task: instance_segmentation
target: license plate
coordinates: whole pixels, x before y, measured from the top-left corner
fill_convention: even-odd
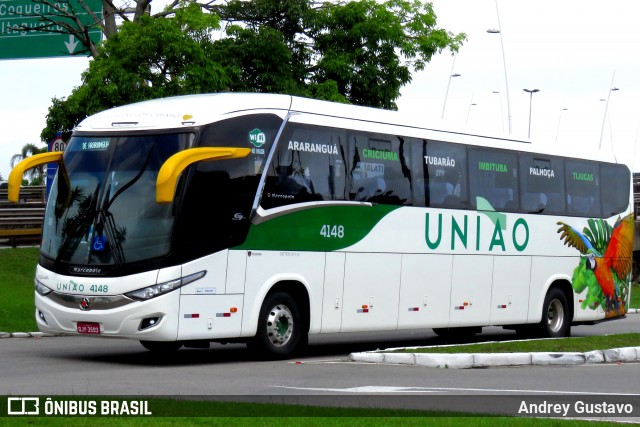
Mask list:
[[[77,325],[77,332],[80,334],[91,334],[95,335],[100,334],[100,327],[99,323],[93,322],[78,322]]]

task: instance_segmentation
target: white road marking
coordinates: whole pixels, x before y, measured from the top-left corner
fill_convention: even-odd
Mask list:
[[[456,388],[434,387],[405,387],[383,386],[366,386],[346,388],[297,387],[276,385],[271,387],[297,390],[335,392],[352,393],[426,393],[449,392],[475,392],[498,393],[504,393],[525,394],[529,393],[550,394],[585,395],[602,395],[625,396],[640,396],[640,394],[633,393],[607,392],[562,391],[556,390],[499,389],[473,388]]]

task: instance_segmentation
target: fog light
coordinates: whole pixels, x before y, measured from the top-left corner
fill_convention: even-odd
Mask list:
[[[160,317],[149,317],[151,318],[147,318],[143,319],[140,325],[139,330],[143,330],[156,326],[160,319]]]

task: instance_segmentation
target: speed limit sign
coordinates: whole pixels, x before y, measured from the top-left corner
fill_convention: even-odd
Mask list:
[[[61,137],[54,139],[54,140],[51,145],[50,151],[52,152],[59,151],[64,151],[66,147],[66,142],[63,141]]]
[[[46,186],[46,193],[48,198],[55,175],[58,168],[57,162],[52,162],[47,165]],[[64,151],[67,145],[67,143],[63,141],[62,136],[59,132],[53,140],[49,140],[48,146],[49,152],[53,152]]]

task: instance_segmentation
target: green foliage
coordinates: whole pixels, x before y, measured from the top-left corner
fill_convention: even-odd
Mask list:
[[[38,260],[39,248],[2,248],[0,254],[0,332],[27,332],[36,331],[34,297],[34,283],[35,271]]]
[[[636,309],[640,309],[640,284],[638,283],[633,283],[631,287],[630,294],[631,292],[631,300],[629,306],[629,308]]]
[[[71,130],[87,116],[112,107],[148,99],[184,94],[229,91],[284,93],[361,105],[394,109],[402,87],[411,81],[411,70],[423,70],[433,55],[446,49],[457,51],[466,37],[462,34],[455,35],[437,27],[435,14],[430,4],[415,0],[365,0],[346,2],[317,2],[309,0],[232,0],[220,5],[191,2],[182,2],[155,16],[139,16],[135,20],[123,23],[117,32],[102,43],[88,69],[83,75],[83,82],[65,99],[54,98],[48,112],[46,127],[41,134],[42,140],[50,140],[58,130],[67,138]]]
[[[83,85],[74,89],[68,99],[54,99],[47,118],[47,127],[42,131],[41,138],[46,140],[51,138],[57,130],[68,133],[85,117],[115,106],[155,98],[177,95],[224,90],[230,83],[226,74],[219,64],[211,59],[212,31],[219,28],[219,18],[215,15],[203,12],[197,4],[191,4],[184,8],[177,10],[172,18],[154,18],[143,16],[135,22],[124,22],[118,33],[103,43],[99,49],[99,56],[91,62],[89,68],[83,75]]]
[[[583,232],[592,245],[599,254],[604,254],[611,238],[613,227],[605,221],[601,219],[593,220],[595,219],[588,219],[588,227],[583,228]]]
[[[597,279],[593,271],[587,268],[587,262],[586,258],[581,258],[579,265],[574,269],[572,280],[572,286],[576,293],[581,294],[586,288],[586,293],[581,306],[584,310],[587,307],[595,310],[598,306],[608,310],[607,304],[607,300]],[[594,249],[599,258],[605,253],[610,241],[613,229],[612,225],[601,219],[588,219],[588,227],[583,227],[583,233]],[[621,305],[626,304],[628,293],[628,285],[625,281],[625,278],[620,279],[614,271],[611,271],[616,287],[615,301],[619,298]]]
[[[599,306],[604,307],[606,306],[606,299],[598,282],[593,272],[586,268],[586,259],[582,258],[578,266],[574,271],[572,279],[572,285],[575,292],[579,294],[588,289],[581,305],[582,309],[588,307],[591,309],[595,309]]]
[[[418,1],[392,0],[381,2],[373,0],[363,0],[320,9],[314,18],[312,30],[319,59],[316,67],[317,71],[310,81],[317,84],[331,80],[336,82],[340,91],[351,103],[375,107],[396,109],[395,101],[400,95],[400,88],[411,81],[411,66],[417,70],[422,70],[433,55],[447,48],[457,51],[464,38],[463,34],[455,36],[444,30],[436,28],[436,17],[430,4],[423,4]]]

